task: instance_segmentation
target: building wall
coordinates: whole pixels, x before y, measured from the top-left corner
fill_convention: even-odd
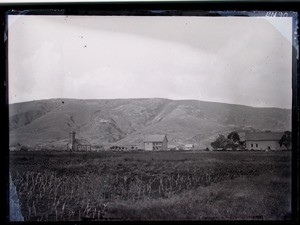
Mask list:
[[[252,150],[286,150],[286,148],[284,146],[280,147],[280,143],[279,145],[278,141],[246,141],[246,149],[250,150],[254,149]]]
[[[78,150],[78,146],[77,142],[74,142],[72,145],[72,151],[77,151]]]
[[[153,150],[157,150],[155,151],[159,150],[163,150],[163,142],[153,142]]]
[[[69,146],[71,150],[75,150],[76,149],[74,145],[75,139],[75,135],[76,133],[72,131],[69,133],[69,140],[70,146]]]
[[[163,150],[167,150],[167,138],[165,137],[163,141],[164,142],[144,142],[144,149],[150,151],[154,151],[152,150],[156,151]]]
[[[91,150],[91,146],[87,145],[77,145],[77,150],[80,151],[90,151]]]
[[[144,149],[149,151],[153,150],[153,143],[151,142],[145,142],[144,145]]]
[[[194,145],[185,145],[184,148],[184,150],[193,150],[194,149]]]
[[[167,150],[167,138],[165,136],[163,143],[162,150]]]
[[[67,146],[67,150],[72,151],[70,150],[74,150],[72,149],[73,147],[72,143],[68,143]]]

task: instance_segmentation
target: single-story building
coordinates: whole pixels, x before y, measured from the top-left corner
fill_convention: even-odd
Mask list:
[[[138,145],[114,145],[116,146],[111,146],[110,149],[115,150],[127,151],[132,150],[137,150],[139,149]]]
[[[87,140],[83,139],[76,139],[75,136],[76,133],[74,131],[70,132],[69,141],[70,142],[66,145],[68,146],[68,150],[73,151],[91,151],[91,145]]]
[[[246,148],[246,149],[251,150],[286,150],[286,147],[284,146],[280,146],[279,142],[284,133],[282,132],[271,132],[267,131],[269,132],[248,132],[245,134]]]
[[[184,150],[193,150],[194,148],[194,144],[185,144],[184,146]]]
[[[37,144],[36,148],[35,149],[36,151],[40,151],[45,149],[45,145],[43,144]]]
[[[13,144],[9,146],[9,150],[12,151],[21,151],[22,147],[22,145],[18,143],[17,144]]]
[[[173,151],[176,150],[180,150],[179,149],[177,145],[169,144],[168,143],[167,150]]]
[[[147,135],[144,139],[143,144],[144,142],[144,150],[148,151],[152,151],[167,150],[168,142],[167,135]]]

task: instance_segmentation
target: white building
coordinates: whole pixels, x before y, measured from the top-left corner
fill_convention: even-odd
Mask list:
[[[194,144],[185,144],[184,146],[184,150],[193,150],[194,148]]]
[[[148,151],[152,151],[167,150],[167,148],[168,144],[167,135],[147,135],[144,140],[144,149]]]
[[[246,149],[251,150],[284,150],[287,148],[284,146],[280,146],[279,142],[284,133],[282,132],[248,132],[250,133],[246,133],[245,137],[246,145]]]

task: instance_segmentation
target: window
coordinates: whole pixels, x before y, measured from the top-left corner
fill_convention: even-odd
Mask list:
[[[251,144],[251,147],[253,147],[253,144]]]
[[[256,144],[256,147],[258,147],[258,144]]]

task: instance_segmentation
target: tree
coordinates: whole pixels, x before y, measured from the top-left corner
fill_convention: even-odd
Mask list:
[[[226,147],[228,143],[228,139],[225,138],[224,135],[219,135],[217,139],[213,142],[212,141],[211,145],[214,149],[223,148],[221,149],[226,150]]]
[[[221,148],[224,150],[229,149],[229,148],[234,150],[239,147],[243,148],[244,146],[244,142],[240,140],[239,134],[235,131],[232,131],[227,137],[226,139],[224,135],[219,135],[219,136],[215,141],[211,143],[211,146],[215,149]]]
[[[235,131],[232,132],[226,137],[234,143],[239,143],[240,139],[239,134]]]
[[[278,143],[280,144],[280,147],[285,146],[289,151],[290,145],[291,147],[292,137],[292,133],[289,131],[285,131],[283,135],[279,141]]]
[[[239,141],[239,146],[243,149],[247,148],[246,147],[246,141]]]

